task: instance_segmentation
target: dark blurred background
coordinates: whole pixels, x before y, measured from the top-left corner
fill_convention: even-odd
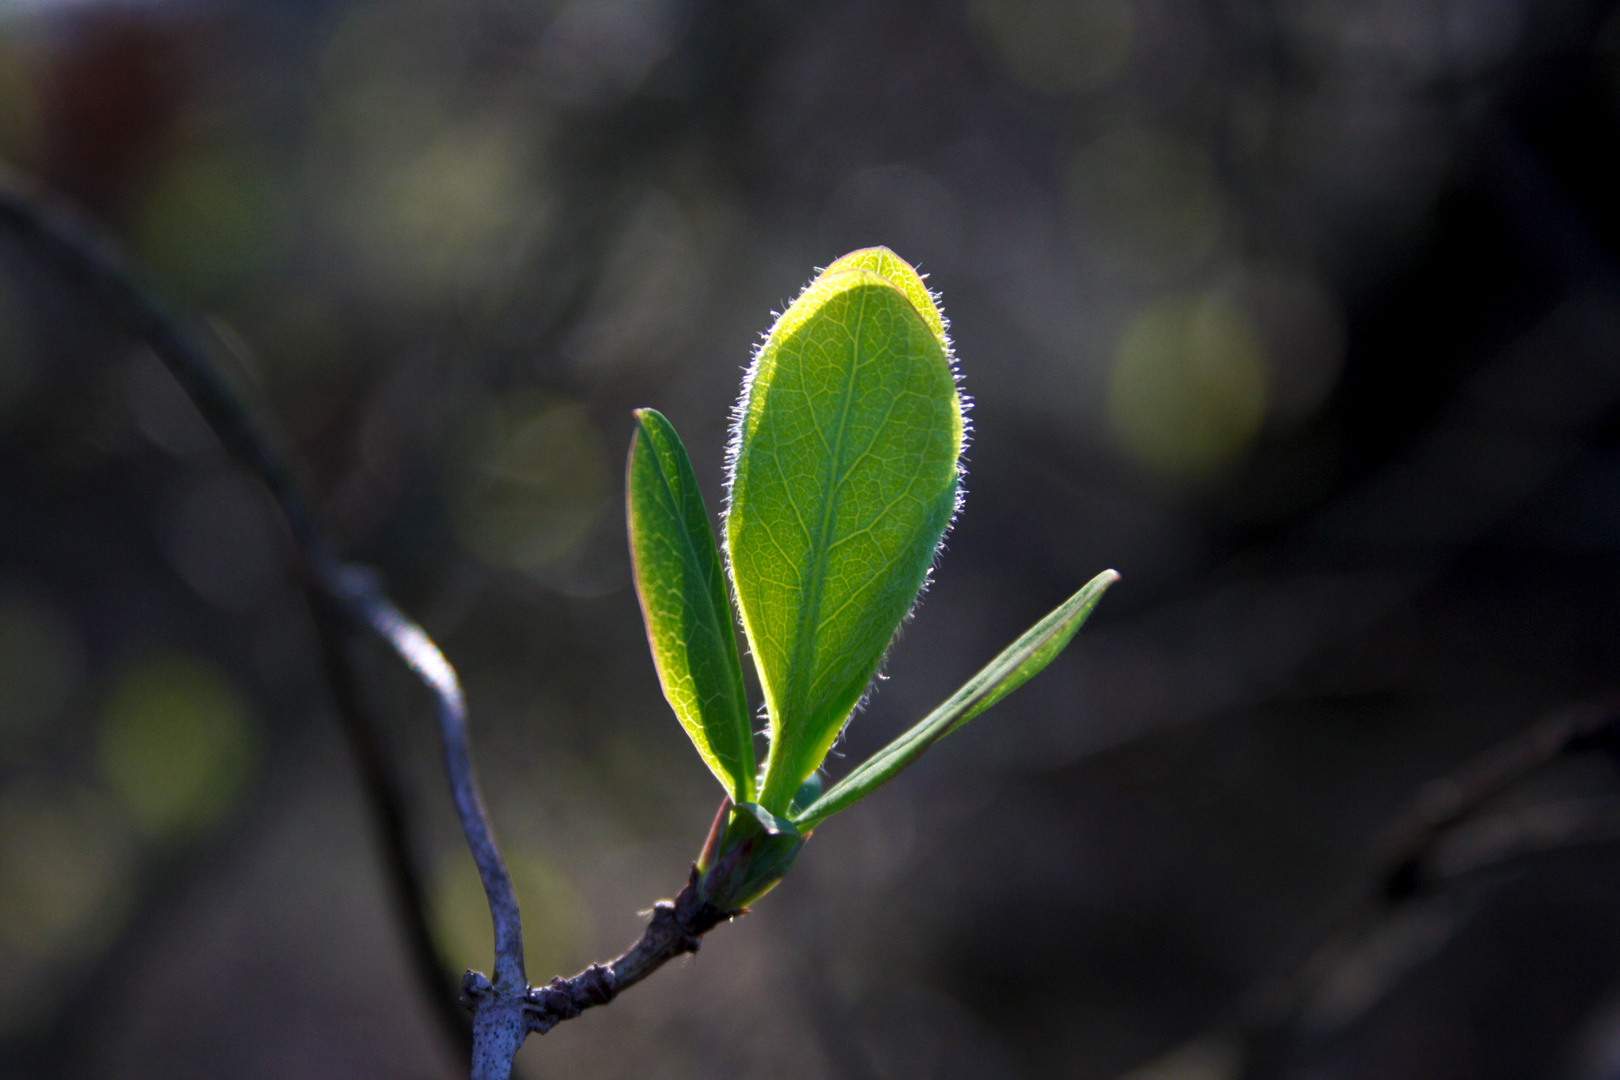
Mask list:
[[[437,637],[466,680],[486,792],[521,888],[534,981],[619,952],[654,899],[679,889],[720,795],[661,699],[628,580],[620,471],[636,405],[661,408],[681,430],[716,509],[728,412],[752,345],[813,271],[851,248],[886,243],[929,275],[950,316],[975,423],[966,504],[929,593],[842,751],[856,761],[921,715],[1028,624],[1105,566],[1125,575],[1071,651],[1036,681],[817,835],[784,885],[690,960],[524,1049],[527,1076],[895,1078],[1231,1078],[1241,1065],[1230,1043],[1197,1034],[1235,1020],[1249,988],[1292,964],[1367,885],[1389,825],[1423,786],[1553,710],[1620,692],[1620,15],[1587,0],[1003,0],[788,3],[784,0],[6,0],[0,4],[0,157],[105,221],[172,300],[213,317],[240,384],[281,418],[327,528]],[[8,236],[0,237],[0,1078],[454,1077],[460,1068],[410,977],[374,838],[273,507],[220,448],[154,356],[111,326],[80,292]],[[1408,908],[1316,994],[1283,1075],[1318,1078],[1620,1078],[1620,850],[1597,843],[1473,875]],[[487,914],[449,809],[425,700],[381,655],[374,671],[432,858],[434,921],[454,965],[489,968]],[[1611,766],[1575,756],[1508,792],[1499,811],[1616,804]]]

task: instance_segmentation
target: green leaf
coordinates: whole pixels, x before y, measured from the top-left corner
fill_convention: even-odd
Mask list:
[[[874,247],[849,253],[830,264],[823,272],[823,276],[850,269],[859,269],[878,274],[905,293],[948,354],[950,349],[945,320],[931,293],[913,267],[886,247]]]
[[[827,818],[867,796],[918,758],[925,750],[1011,693],[1056,658],[1083,624],[1107,588],[1119,578],[1115,570],[1104,571],[1009,646],[932,713],[857,768],[792,818],[805,834]]]
[[[965,424],[941,317],[917,274],[889,251],[876,249],[846,256],[816,279],[777,321],[750,368],[734,431],[725,534],[734,589],[769,713],[771,748],[759,803],[780,814],[826,753],[864,692],[898,627],[915,601],[956,505]]]
[[[670,423],[654,409],[636,410],[637,425],[627,467],[627,512],[634,577],[655,665],[667,700],[704,760],[735,802],[744,803],[754,799],[753,744],[731,613],[714,535],[687,453]]]

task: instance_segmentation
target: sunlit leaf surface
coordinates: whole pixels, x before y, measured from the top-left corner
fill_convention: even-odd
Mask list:
[[[941,320],[919,278],[892,253],[876,249],[847,256],[824,272],[780,317],[751,368],[735,431],[726,540],[743,622],[761,679],[770,718],[771,748],[760,804],[779,814],[823,757],[860,698],[920,588],[956,502],[963,419]]]
[[[754,777],[752,739],[729,603],[713,531],[687,454],[669,421],[652,409],[639,410],[627,471],[627,514],[636,585],[655,663],[666,697],[706,763],[736,802],[752,802]]]
[[[1104,592],[1119,576],[1111,569],[1097,576],[1069,599],[1046,616],[965,683],[951,698],[793,817],[796,824],[805,832],[831,815],[849,807],[900,772],[938,740],[979,715],[1041,671],[1059,655],[1087,619]]]

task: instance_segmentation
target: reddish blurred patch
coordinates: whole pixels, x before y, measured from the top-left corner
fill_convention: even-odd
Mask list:
[[[45,90],[46,149],[44,170],[48,183],[102,218],[116,218],[127,202],[129,193],[163,155],[194,83],[194,49],[189,47],[196,28],[186,21],[127,11],[100,10],[80,16],[60,39],[58,50],[48,63]]]

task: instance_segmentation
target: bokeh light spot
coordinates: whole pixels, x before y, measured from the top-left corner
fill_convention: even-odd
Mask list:
[[[692,217],[671,197],[655,189],[629,218],[605,257],[601,277],[579,329],[570,337],[566,351],[585,368],[600,371],[636,366],[650,366],[668,362],[677,353],[704,309],[710,268],[705,262]]]
[[[1214,474],[1240,457],[1259,432],[1266,408],[1266,364],[1258,333],[1246,313],[1217,291],[1162,300],[1146,307],[1129,321],[1120,340],[1108,388],[1109,417],[1120,444],[1134,459],[1151,470],[1175,479],[1194,479]]]
[[[100,718],[97,748],[98,763],[111,788],[143,832],[158,839],[186,839],[218,823],[237,802],[257,760],[257,740],[245,699],[223,673],[197,657],[168,654],[126,670],[110,690]]]
[[[1262,342],[1267,367],[1266,424],[1275,431],[1293,429],[1317,414],[1339,382],[1347,346],[1347,329],[1340,303],[1305,266],[1243,266],[1225,292],[1250,315]]]
[[[1068,205],[1084,255],[1107,272],[1156,279],[1181,274],[1204,263],[1214,251],[1222,234],[1225,203],[1211,158],[1203,146],[1172,132],[1135,123],[1113,127],[1071,156],[1067,180]]]
[[[899,252],[925,274],[949,272],[956,264],[962,237],[962,217],[956,198],[930,174],[905,166],[887,166],[862,170],[843,182],[830,198],[818,224],[819,240],[828,261],[849,250],[880,244]]]
[[[405,296],[457,286],[463,279],[478,281],[504,268],[513,239],[533,229],[537,203],[530,197],[522,136],[503,125],[464,123],[450,130],[422,138],[420,131],[409,145],[380,148],[354,171],[339,227],[348,233],[362,262],[375,281]]]
[[[540,43],[538,65],[554,98],[572,105],[605,106],[622,100],[638,88],[654,65],[669,51],[669,35],[661,4],[626,0],[574,0],[560,9]]]
[[[163,273],[176,288],[200,300],[213,302],[272,270],[289,245],[291,216],[288,195],[277,183],[266,162],[230,148],[206,147],[181,153],[166,164],[147,189],[136,224],[136,249],[143,259]]]
[[[466,465],[455,472],[451,494],[458,536],[464,547],[488,563],[538,575],[576,553],[605,509],[612,479],[603,438],[583,408],[534,395],[519,394],[488,409],[467,437]]]
[[[586,905],[564,875],[534,850],[514,846],[507,853],[507,864],[523,919],[525,966],[532,981],[542,982],[552,974],[570,974],[585,963],[593,928]],[[455,973],[468,969],[489,971],[493,956],[493,931],[485,895],[475,867],[464,850],[450,852],[442,862],[433,890],[432,907],[435,934],[441,951]]]
[[[77,688],[83,678],[83,658],[77,635],[64,614],[46,602],[30,596],[0,591],[0,763],[14,758],[33,739],[40,735]]]
[[[281,577],[272,507],[256,482],[234,473],[207,480],[186,495],[168,530],[166,547],[177,572],[205,601],[227,612],[242,613],[254,610],[269,596]]]
[[[1011,77],[1031,88],[1051,94],[1066,94],[1098,88],[1118,74],[1131,56],[1135,19],[1131,0],[981,0],[972,8],[1002,65]]]
[[[149,348],[135,350],[127,365],[125,383],[130,415],[137,429],[152,442],[174,456],[183,457],[217,447],[218,441],[195,405],[157,356]]]
[[[9,788],[0,799],[0,956],[10,953],[36,959],[77,960],[93,953],[115,933],[114,916],[122,912],[135,862],[115,808],[85,792],[56,793],[35,782]]]

